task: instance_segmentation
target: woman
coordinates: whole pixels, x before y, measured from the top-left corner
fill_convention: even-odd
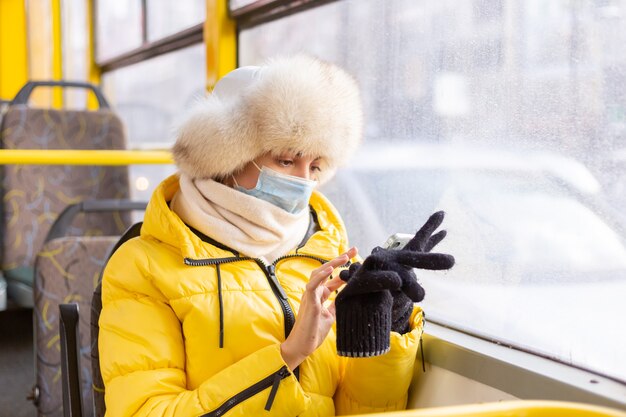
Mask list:
[[[356,82],[338,67],[304,56],[274,60],[264,67],[244,67],[231,72],[218,83],[209,98],[197,107],[180,127],[173,151],[180,173],[167,179],[156,189],[147,209],[141,235],[123,245],[108,262],[103,279],[99,346],[106,393],[107,416],[210,416],[229,415],[324,416],[404,409],[422,326],[422,311],[416,306],[410,316],[407,334],[391,333],[391,349],[384,355],[367,358],[338,357],[332,327],[335,317],[334,304],[327,299],[344,283],[337,277],[340,267],[357,258],[357,249],[349,247],[343,222],[334,207],[314,188],[331,177],[338,166],[354,152],[361,138],[362,112]]]

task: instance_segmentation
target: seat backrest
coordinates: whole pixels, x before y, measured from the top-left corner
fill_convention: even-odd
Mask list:
[[[120,199],[129,197],[128,170],[125,166],[8,165],[3,167],[1,187],[3,202],[0,206],[0,228],[2,271],[32,267],[37,253],[50,227],[57,216],[67,205],[85,200],[111,198]],[[0,125],[0,146],[7,149],[122,149],[127,146],[121,120],[113,113],[97,88],[89,84],[60,82],[28,82],[8,106]],[[27,105],[28,97],[33,88],[41,85],[81,87],[95,90],[100,98],[100,109],[96,111],[63,110],[32,108]],[[112,213],[105,216],[99,214],[94,217],[77,220],[72,226],[71,235],[119,235],[131,224],[128,213]]]
[[[61,416],[63,411],[60,371],[59,337],[59,311],[56,305],[68,303],[76,303],[83,312],[79,321],[79,351],[82,358],[81,376],[82,388],[82,403],[87,406],[93,403],[90,359],[92,347],[91,343],[88,312],[91,307],[92,294],[99,283],[103,267],[119,240],[120,236],[97,236],[93,237],[79,236],[63,237],[63,232],[68,228],[72,220],[78,213],[111,210],[144,210],[146,203],[110,200],[85,202],[67,207],[52,226],[42,248],[35,261],[35,278],[34,334],[36,354],[36,400],[39,416],[54,417]],[[85,409],[85,416],[93,415],[90,407]]]
[[[93,294],[91,305],[91,362],[94,409],[94,417],[104,417],[106,409],[104,399],[104,394],[105,390],[100,368],[98,344],[99,332],[99,318],[102,307],[101,290],[101,276],[97,286]],[[129,240],[140,235],[142,223],[137,223],[127,230],[112,249],[107,259],[124,243]]]
[[[94,290],[99,272],[118,237],[107,236],[105,237],[67,237],[56,239],[47,243],[36,261],[35,292],[34,318],[35,366],[35,403],[39,417],[61,417],[63,413],[61,369],[61,359],[59,347],[59,330],[60,320],[58,306],[70,303],[78,305],[80,311],[78,339],[81,368],[80,367],[82,403],[86,406],[83,415],[87,417],[92,415],[89,405],[92,404],[91,386],[89,322],[88,312],[90,308],[90,297],[86,294],[91,294]]]

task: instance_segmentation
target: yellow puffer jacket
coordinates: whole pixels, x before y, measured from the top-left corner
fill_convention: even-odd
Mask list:
[[[107,416],[272,416],[328,416],[402,409],[406,406],[407,395],[422,329],[422,312],[417,306],[411,318],[413,330],[405,335],[391,333],[391,350],[387,354],[372,358],[345,358],[337,356],[333,329],[322,345],[299,366],[299,379],[289,371],[280,354],[280,347],[293,323],[301,295],[312,270],[348,249],[343,223],[333,207],[321,194],[315,192],[310,201],[321,228],[301,248],[279,259],[272,265],[264,265],[262,261],[238,256],[225,248],[202,241],[169,208],[167,203],[179,188],[177,176],[172,176],[164,181],[154,193],[147,209],[140,237],[130,240],[117,250],[106,267],[103,281],[99,344],[101,367],[106,393]]]

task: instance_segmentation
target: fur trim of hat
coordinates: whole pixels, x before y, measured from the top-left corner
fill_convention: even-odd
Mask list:
[[[239,93],[227,98],[215,92],[199,102],[178,128],[173,154],[178,168],[192,178],[224,178],[240,170],[249,162],[266,153],[299,152],[306,156],[321,157],[322,169],[318,179],[323,183],[331,177],[338,166],[345,164],[361,142],[363,118],[360,95],[356,81],[344,71],[336,66],[304,55],[274,59],[258,70],[254,80],[241,88]]]

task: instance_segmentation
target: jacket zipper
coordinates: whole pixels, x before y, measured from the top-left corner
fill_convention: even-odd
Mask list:
[[[258,258],[257,263],[261,266],[270,282],[271,287],[281,306],[284,318],[284,327],[285,338],[287,338],[291,331],[295,323],[295,315],[291,307],[288,302],[288,298],[284,290],[277,279],[275,272],[275,264],[266,265]]]
[[[295,322],[295,315],[288,302],[287,296],[277,279],[275,273],[275,265],[273,264],[268,265],[262,260],[258,258],[246,257],[228,257],[226,258],[202,259],[195,259],[185,258],[184,260],[185,264],[192,266],[199,266],[220,265],[240,261],[246,261],[251,260],[256,262],[264,272],[270,284],[271,288],[281,307],[284,316],[285,338],[288,336],[292,329]]]
[[[255,261],[264,272],[270,283],[273,292],[280,304],[283,312],[285,327],[285,339],[289,335],[295,322],[295,315],[288,302],[287,295],[276,277],[275,270],[277,263],[283,260],[293,258],[306,258],[315,260],[323,264],[330,260],[311,255],[299,254],[290,254],[279,257],[272,263],[268,265],[261,258],[243,257],[233,257],[206,259],[198,259],[184,258],[185,264],[192,266],[199,266],[218,265],[240,261],[250,260]],[[349,260],[346,265],[350,264]]]
[[[323,264],[329,261],[329,259],[327,259],[311,255],[304,254],[300,254],[296,253],[297,254],[292,254],[284,255],[276,259],[273,263],[273,265],[275,265],[279,262],[286,259],[295,258],[307,258],[312,259],[318,261]]]
[[[282,256],[276,259],[273,263],[273,265],[277,265],[277,263],[281,261],[286,259],[297,258],[306,258],[315,260],[321,263],[321,264],[325,264],[331,260],[319,257],[312,255],[305,254],[301,254],[295,253],[297,254],[290,254]],[[351,265],[351,261],[349,259],[346,264],[339,266],[342,267],[346,267]]]
[[[265,410],[270,411],[277,393],[278,388],[281,381],[290,375],[290,373],[287,367],[283,366],[276,372],[249,387],[230,398],[216,409],[208,413],[202,415],[201,417],[220,417],[234,407],[244,401],[259,393],[269,387],[272,387],[271,391],[265,406]]]

